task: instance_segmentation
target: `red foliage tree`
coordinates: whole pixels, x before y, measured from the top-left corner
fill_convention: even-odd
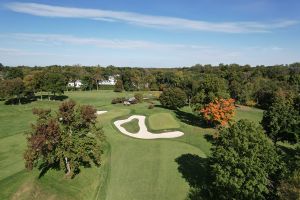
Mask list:
[[[230,98],[231,99],[224,99],[220,98],[222,99],[215,99],[214,101],[210,103],[202,109],[200,111],[203,116],[203,117],[207,122],[212,124],[217,125],[225,126],[228,122],[230,120],[231,120],[235,113],[235,108],[234,104],[235,100]]]

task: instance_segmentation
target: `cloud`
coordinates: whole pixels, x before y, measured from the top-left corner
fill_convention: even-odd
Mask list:
[[[182,18],[161,16],[146,15],[137,13],[106,10],[98,9],[91,9],[67,7],[56,6],[34,3],[26,3],[17,2],[6,4],[7,8],[15,12],[28,14],[37,16],[50,17],[73,18],[81,18],[111,22],[123,22],[136,25],[149,27],[166,28],[184,30],[219,32],[232,33],[252,33],[269,32],[275,29],[283,28],[298,24],[298,21],[292,20],[285,20],[265,23],[257,22],[212,22],[186,19]]]
[[[55,57],[59,56],[66,57],[70,57],[70,55],[68,55],[56,54],[43,52],[29,51],[21,49],[9,48],[0,48],[0,54],[1,56],[5,55],[16,56],[55,56]]]
[[[79,37],[71,35],[53,34],[43,34],[21,33],[12,33],[10,34],[0,34],[0,38],[3,38],[16,40],[27,41],[31,43],[43,44],[56,46],[63,45],[81,45],[94,46],[100,48],[123,49],[135,49],[152,50],[156,50],[185,49],[195,49],[193,50],[202,49],[209,49],[212,47],[206,46],[195,45],[177,44],[173,44],[153,42],[141,40],[130,40],[108,39],[97,38]]]

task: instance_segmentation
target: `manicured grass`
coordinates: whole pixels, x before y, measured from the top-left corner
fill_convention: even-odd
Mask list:
[[[180,125],[174,118],[170,113],[157,113],[149,116],[148,120],[149,124],[149,128],[153,130],[159,130],[172,129],[179,128],[180,126]]]
[[[126,129],[128,132],[132,133],[136,133],[140,130],[139,123],[138,125],[139,120],[135,119],[134,119],[129,122],[122,125],[122,127]]]
[[[258,109],[256,108],[252,108],[244,106],[238,106],[236,110],[236,114],[234,118],[235,120],[246,119],[247,119],[256,123],[259,124],[263,116],[263,110]]]
[[[39,101],[24,105],[9,106],[0,101],[0,199],[81,199],[105,199],[109,200],[140,199],[158,199],[185,199],[189,189],[189,185],[178,170],[178,165],[174,160],[186,153],[195,154],[203,158],[209,156],[211,144],[206,138],[216,130],[209,128],[201,127],[200,120],[193,115],[190,107],[185,107],[179,112],[156,106],[152,109],[148,109],[148,102],[129,106],[117,105],[112,105],[111,100],[116,97],[131,97],[135,93],[131,92],[116,93],[106,90],[102,91],[68,92],[65,95],[79,103],[93,105],[99,110],[108,110],[106,114],[98,116],[98,123],[102,125],[106,138],[105,153],[102,157],[102,164],[100,168],[82,168],[80,174],[71,180],[65,179],[63,172],[51,170],[42,177],[38,178],[39,173],[36,169],[28,173],[24,168],[23,153],[26,147],[26,140],[23,132],[30,129],[30,125],[35,119],[31,111],[33,107],[50,108],[55,111],[60,102],[50,101]],[[169,129],[177,129],[185,133],[183,137],[171,139],[147,140],[135,139],[121,134],[112,123],[118,118],[124,118],[133,114],[146,115],[149,119],[150,128],[154,130]],[[259,123],[263,111],[246,107],[237,110],[236,119],[248,119]],[[156,92],[144,92],[144,96],[155,96]],[[128,126],[135,126],[134,123]]]

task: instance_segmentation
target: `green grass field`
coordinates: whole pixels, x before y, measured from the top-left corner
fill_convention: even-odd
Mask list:
[[[124,128],[129,132],[131,133],[135,133],[139,132],[140,128],[138,122],[140,122],[136,119],[135,119],[131,120],[131,121],[124,124],[121,126]]]
[[[39,174],[37,170],[29,172],[24,169],[23,154],[26,144],[25,131],[30,129],[30,125],[35,119],[31,112],[32,108],[50,108],[55,111],[60,102],[50,101],[38,101],[23,105],[4,105],[4,101],[0,103],[0,199],[93,199],[124,200],[139,199],[137,200],[185,199],[189,190],[188,182],[182,177],[175,159],[187,153],[195,154],[204,158],[210,154],[211,143],[204,139],[215,131],[211,129],[202,127],[195,116],[191,114],[191,109],[186,107],[179,111],[173,111],[156,106],[152,109],[148,109],[148,104],[144,103],[128,106],[124,106],[120,104],[112,105],[111,100],[116,97],[132,97],[132,92],[117,93],[107,90],[100,91],[74,92],[66,92],[67,96],[81,104],[92,104],[99,110],[107,110],[108,112],[98,117],[98,121],[103,127],[107,142],[105,146],[105,153],[102,158],[102,164],[100,168],[83,168],[80,174],[71,180],[65,178],[62,172],[51,170],[42,177],[38,178]],[[133,114],[147,115],[150,129],[156,130],[163,129],[177,129],[182,131],[186,134],[179,138],[170,139],[148,140],[135,139],[121,134],[112,123],[117,119],[128,117]],[[259,123],[262,116],[262,110],[242,107],[237,110],[236,120],[245,118]],[[152,96],[157,94],[145,92],[144,96]],[[134,123],[127,128],[136,129]]]
[[[155,113],[157,114],[153,114],[148,118],[149,128],[152,130],[158,130],[173,129],[180,128],[180,124],[174,118],[170,113]]]

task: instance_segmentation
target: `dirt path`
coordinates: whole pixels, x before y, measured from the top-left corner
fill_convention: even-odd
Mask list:
[[[175,138],[184,135],[184,133],[180,131],[175,131],[159,133],[153,133],[149,132],[147,128],[145,122],[145,118],[147,117],[140,115],[133,115],[128,118],[129,119],[115,121],[114,124],[119,130],[122,133],[131,137],[142,139],[149,139],[168,138]],[[138,122],[140,129],[138,133],[131,133],[121,126],[123,124],[129,122],[134,119],[138,119],[139,122]]]

